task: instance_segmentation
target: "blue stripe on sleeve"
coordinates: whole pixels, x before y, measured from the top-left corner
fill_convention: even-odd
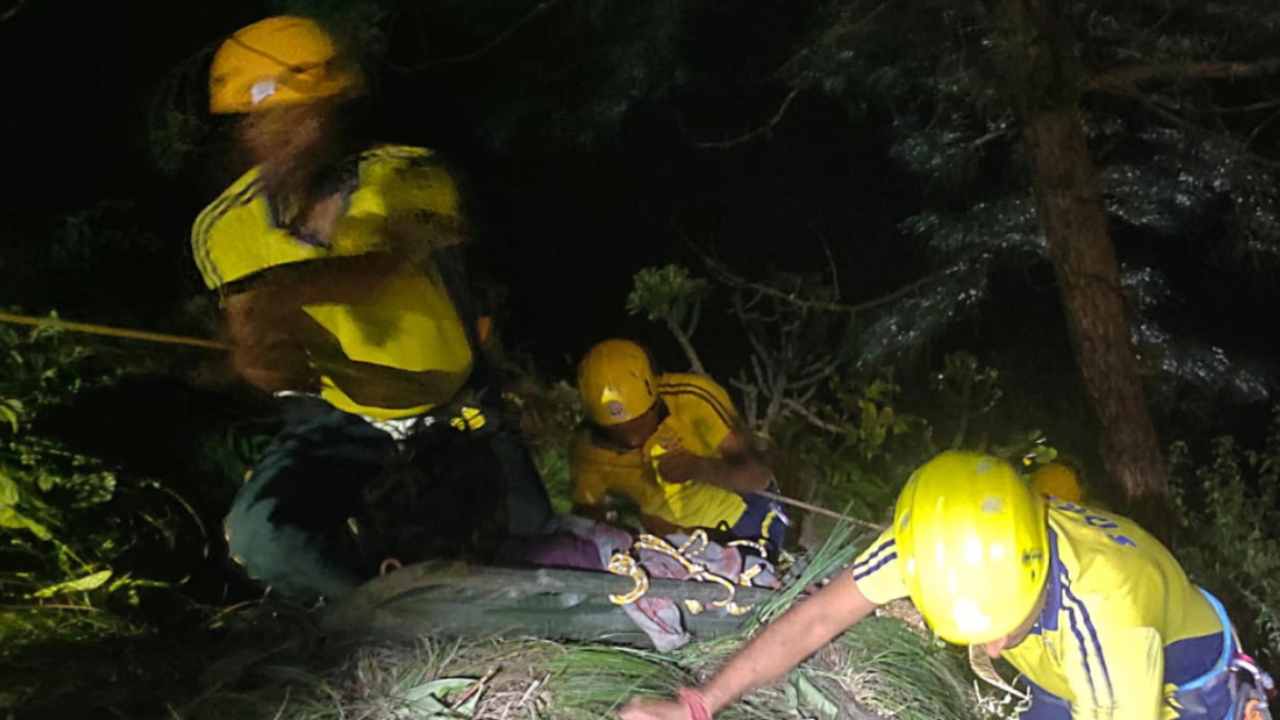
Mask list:
[[[895,538],[890,538],[876,548],[863,560],[856,563],[852,566],[852,570],[855,574],[868,565],[876,561],[878,556],[890,549],[895,547]]]
[[[860,580],[874,573],[889,563],[897,559],[896,551],[885,556],[873,565],[859,569],[855,569],[853,577],[855,581]]]

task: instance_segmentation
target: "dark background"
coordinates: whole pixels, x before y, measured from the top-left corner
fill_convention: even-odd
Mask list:
[[[576,126],[554,137],[563,78],[549,77],[546,68],[589,74],[601,55],[559,41],[552,29],[562,6],[518,29],[507,41],[474,59],[406,72],[402,66],[473,50],[506,26],[465,25],[463,14],[442,12],[424,42],[412,12],[384,29],[385,51],[372,72],[374,92],[364,103],[369,137],[436,149],[458,170],[482,235],[476,268],[509,291],[501,332],[508,347],[523,350],[552,377],[567,377],[579,353],[604,336],[627,335],[650,343],[666,366],[679,369],[684,358],[661,327],[623,311],[632,276],[640,267],[678,261],[700,270],[690,243],[713,250],[745,274],[761,277],[766,270],[823,271],[830,250],[845,302],[867,301],[920,277],[932,269],[923,243],[901,231],[899,223],[919,210],[928,190],[889,156],[891,118],[873,111],[856,118],[819,92],[800,92],[771,132],[725,149],[698,147],[696,142],[731,138],[767,122],[789,90],[762,71],[784,57],[815,3],[701,4],[683,32],[680,80],[627,104],[584,141]],[[5,69],[3,132],[7,179],[0,207],[0,270],[6,279],[0,303],[38,314],[55,309],[67,317],[191,333],[211,332],[208,307],[191,301],[203,295],[186,243],[191,220],[239,171],[228,151],[225,119],[213,118],[176,174],[162,174],[152,159],[157,94],[185,72],[187,92],[202,92],[207,58],[199,56],[240,26],[281,10],[280,4],[77,3],[35,1],[0,26],[0,61]],[[1123,263],[1156,263],[1168,279],[1168,301],[1158,311],[1172,337],[1222,349],[1232,362],[1214,372],[1256,371],[1263,381],[1257,392],[1231,397],[1206,385],[1180,385],[1164,408],[1175,408],[1178,393],[1209,392],[1235,409],[1209,408],[1212,430],[1256,430],[1275,386],[1277,284],[1213,259],[1214,224],[1190,228],[1174,243],[1117,222],[1114,237]],[[985,300],[958,321],[912,348],[913,362],[925,368],[953,348],[969,348],[983,360],[1040,378],[1044,401],[1079,406],[1080,392],[1050,265],[1042,258],[995,267]],[[746,347],[714,301],[697,339],[712,372],[723,378],[739,368]],[[97,208],[89,232],[100,245],[81,263],[49,248],[66,236],[67,219]],[[593,126],[568,117],[581,98],[565,97],[566,125]],[[493,5],[491,16],[516,19],[522,12]],[[1177,412],[1163,412],[1157,421],[1177,429]],[[534,52],[554,57],[531,64]],[[529,105],[523,117],[509,108]]]

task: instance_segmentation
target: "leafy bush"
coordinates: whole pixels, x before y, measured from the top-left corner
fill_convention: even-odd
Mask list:
[[[582,418],[582,410],[577,390],[564,381],[549,383],[539,378],[532,371],[522,370],[521,378],[503,393],[503,400],[519,415],[522,434],[529,446],[537,469],[550,495],[553,508],[559,514],[571,510],[571,486],[568,454],[573,435]]]
[[[32,642],[138,632],[142,627],[130,619],[129,608],[139,606],[142,589],[169,586],[168,582],[137,577],[125,567],[148,552],[174,552],[181,529],[189,529],[194,514],[182,498],[152,480],[126,476],[99,460],[40,432],[35,423],[42,412],[66,404],[80,392],[116,382],[122,374],[121,364],[57,331],[41,328],[25,332],[0,327],[0,486],[0,554],[4,559],[0,580],[0,654],[9,654]]]
[[[1220,597],[1229,609],[1247,647],[1260,653],[1273,663],[1280,662],[1280,406],[1276,407],[1262,450],[1240,448],[1233,437],[1223,436],[1211,441],[1208,462],[1197,464],[1187,443],[1175,443],[1170,450],[1171,497],[1179,519],[1180,532],[1173,549],[1192,579]]]

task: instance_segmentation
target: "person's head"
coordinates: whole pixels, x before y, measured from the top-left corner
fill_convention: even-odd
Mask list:
[[[598,343],[585,354],[578,366],[578,388],[585,413],[589,421],[616,444],[629,448],[640,448],[656,430],[661,420],[656,378],[647,350],[630,340],[610,339]]]
[[[990,455],[950,450],[931,459],[913,473],[897,500],[894,516],[895,543],[911,598],[930,627],[945,641],[967,645],[983,645],[992,656],[1017,644],[1030,632],[1043,606],[1050,560],[1045,499],[1033,491],[1008,462]]]
[[[1084,492],[1079,473],[1072,465],[1064,461],[1059,460],[1041,465],[1032,471],[1030,479],[1032,489],[1037,493],[1072,502],[1080,502],[1084,500]]]
[[[292,16],[277,16],[258,21],[232,34],[216,51],[210,68],[209,85],[210,111],[214,114],[239,114],[237,140],[250,154],[255,164],[289,167],[309,156],[320,154],[335,140],[334,110],[339,102],[361,94],[364,86],[362,74],[341,55],[332,37],[313,20]]]

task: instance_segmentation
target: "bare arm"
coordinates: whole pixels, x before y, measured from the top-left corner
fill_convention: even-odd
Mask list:
[[[301,310],[304,306],[327,303],[358,304],[371,298],[390,278],[422,263],[434,249],[459,244],[464,238],[460,227],[433,216],[388,221],[386,231],[390,250],[288,264],[261,271],[223,300],[227,332],[232,344],[232,365],[245,380],[265,391],[318,389],[318,371],[323,371],[355,401],[365,405],[390,408],[404,408],[448,402],[459,381],[456,375],[440,371],[413,372],[347,359],[336,339]]]
[[[664,481],[681,483],[696,480],[739,493],[757,492],[766,489],[773,477],[772,473],[741,433],[731,431],[721,442],[718,448],[721,458],[700,457],[682,449],[677,449],[662,456],[659,462],[659,470]]]
[[[842,571],[835,579],[815,595],[798,603],[754,638],[700,689],[712,714],[726,707],[746,693],[779,679],[846,629],[865,618],[876,607],[861,592],[847,571]],[[622,720],[686,720],[689,716],[686,706],[672,701],[632,700],[621,712]]]

